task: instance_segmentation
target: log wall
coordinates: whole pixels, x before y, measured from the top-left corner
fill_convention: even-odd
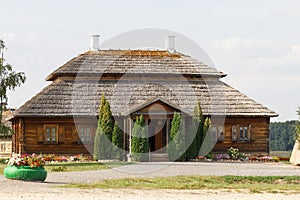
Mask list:
[[[18,153],[26,153],[69,154],[89,154],[93,152],[93,141],[97,125],[94,120],[86,118],[75,122],[78,124],[79,122],[81,126],[90,127],[92,135],[90,144],[81,144],[73,119],[71,118],[26,118],[24,119],[15,119],[13,122],[13,128],[15,132],[13,139],[12,151]],[[216,143],[213,149],[213,152],[218,152],[223,153],[227,152],[227,149],[231,147],[239,148],[241,152],[258,153],[265,153],[269,152],[269,117],[256,118],[252,117],[245,118],[225,118],[224,135],[224,140]],[[251,141],[242,141],[232,142],[232,126],[248,126],[251,125]],[[49,143],[45,142],[45,125],[53,125],[57,126],[58,132],[58,139],[57,143]],[[119,119],[122,130],[126,124],[122,123],[123,119]],[[128,138],[125,137],[126,148],[128,151]],[[126,134],[123,136],[129,136]]]
[[[224,141],[219,142],[218,141],[213,150],[213,152],[226,152],[228,148],[233,147],[238,148],[241,152],[258,153],[269,153],[269,128],[270,118],[266,117],[256,118],[257,117],[237,118],[229,118],[229,117],[225,119],[225,124]],[[251,136],[250,141],[239,141],[239,140],[235,142],[232,141],[232,127],[235,126],[248,126],[251,125]]]

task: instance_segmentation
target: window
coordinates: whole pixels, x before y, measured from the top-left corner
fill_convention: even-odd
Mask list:
[[[224,141],[224,127],[222,126],[213,126],[212,129],[213,138],[215,138],[215,140],[219,142]]]
[[[251,125],[247,126],[233,126],[232,129],[232,141],[236,142],[239,141],[251,141]]]
[[[247,141],[248,139],[248,127],[244,126],[243,126],[241,127],[240,128],[239,141]]]
[[[80,127],[79,130],[79,137],[82,143],[90,143],[91,141],[91,128],[87,127]]]
[[[6,145],[5,144],[1,144],[1,152],[5,152],[6,150]]]
[[[57,143],[58,141],[57,130],[57,126],[45,126],[45,142],[48,143]]]
[[[218,141],[221,141],[219,142],[224,141],[224,127],[222,126],[218,126]]]

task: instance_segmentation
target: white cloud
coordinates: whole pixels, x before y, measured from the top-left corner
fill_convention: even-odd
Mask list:
[[[221,51],[225,54],[233,54],[237,58],[249,59],[265,57],[269,57],[278,56],[283,53],[284,53],[284,50],[280,48],[276,48],[278,44],[276,42],[268,40],[262,40],[250,38],[246,38],[232,37],[233,38],[229,38],[221,40],[216,40],[212,42],[209,44],[209,48],[216,50]]]
[[[297,91],[300,91],[300,45],[295,44],[290,46],[281,44],[277,41],[263,40],[259,40],[251,38],[229,38],[212,42],[208,50],[214,53],[212,56],[217,63],[217,68],[221,68],[221,70],[228,74],[228,77],[223,80],[231,85],[232,85],[245,94],[280,114],[280,116],[274,120],[296,119],[296,115],[295,111],[300,104]]]
[[[276,7],[276,9],[272,10],[270,14],[273,18],[274,16],[279,17],[300,17],[300,6],[299,1],[295,1],[291,2],[281,6],[282,7]]]

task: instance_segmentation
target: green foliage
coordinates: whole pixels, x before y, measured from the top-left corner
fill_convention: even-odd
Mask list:
[[[0,103],[5,102],[8,100],[7,93],[8,90],[13,90],[18,87],[25,83],[26,79],[24,72],[15,72],[10,64],[5,63],[5,60],[3,56],[4,52],[4,50],[6,47],[3,40],[0,39],[0,56],[1,54],[0,63]],[[0,108],[0,133],[4,135],[10,135],[13,133],[12,129],[6,126],[2,122],[2,114],[5,108],[1,105]]]
[[[149,146],[148,142],[147,133],[145,126],[145,122],[143,117],[142,115],[139,117],[137,117],[132,130],[131,147],[131,156],[134,161],[142,161],[142,162],[150,160],[149,159]]]
[[[102,95],[99,114],[98,125],[94,141],[94,158],[95,160],[104,159],[111,159],[112,157],[112,146],[113,148],[112,141],[112,134],[113,130],[114,122],[110,108],[109,102],[106,100],[104,95]]]
[[[59,167],[54,167],[50,170],[53,172],[63,172],[67,171],[67,167],[65,166],[57,166]]]
[[[0,158],[0,164],[7,164],[8,160],[7,158]]]
[[[171,125],[170,138],[170,142],[168,145],[167,152],[168,156],[171,161],[185,161],[186,159],[186,154],[185,137],[183,128],[182,119],[180,114],[175,112],[173,118]]]
[[[123,159],[122,154],[123,156],[123,133],[119,127],[117,122],[115,122],[112,135],[112,143],[114,144],[113,149],[113,157],[117,159],[121,160]]]
[[[100,127],[103,133],[105,134],[109,141],[112,141],[112,135],[114,124],[114,120],[110,109],[110,105],[108,101],[106,100],[102,114],[102,118],[101,120]]]
[[[230,158],[230,159],[234,160],[238,160],[239,158],[240,152],[239,154],[239,149],[238,148],[230,147],[227,151]]]
[[[189,146],[186,153],[186,158],[187,160],[194,159],[198,154],[203,142],[205,134],[204,127],[205,119],[203,115],[202,109],[200,103],[201,102],[198,102],[195,107],[194,112],[192,119],[192,124],[190,128],[189,126],[189,130],[187,136],[186,145]]]
[[[293,147],[295,143],[296,125],[297,122],[295,121],[288,121],[284,122],[272,122],[270,125],[270,151],[292,151]]]
[[[296,129],[295,138],[300,144],[300,124],[298,120],[296,123]],[[300,119],[300,107],[298,111],[297,112],[297,113]]]
[[[203,131],[203,139],[202,144],[201,146],[199,155],[205,156],[209,154],[211,151],[214,145],[215,144],[213,135],[211,134],[210,133],[210,129],[211,121],[209,117],[206,117],[204,122]]]
[[[104,107],[107,100],[106,99],[104,93],[102,93],[102,95],[99,108],[99,116],[98,121],[98,125],[99,127],[102,121],[102,118],[104,110]]]

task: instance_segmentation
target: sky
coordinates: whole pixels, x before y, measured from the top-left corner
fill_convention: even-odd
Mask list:
[[[189,0],[185,1],[175,0],[130,0],[124,1],[118,0],[104,1],[88,0],[84,1],[68,0],[61,1],[51,0],[28,0],[24,1],[10,0],[0,0],[1,9],[0,14],[0,36],[5,41],[7,48],[5,55],[7,62],[11,64],[16,71],[22,71],[26,73],[27,79],[26,83],[9,94],[8,107],[19,107],[39,92],[51,82],[45,82],[45,77],[72,58],[90,49],[90,35],[95,34],[101,35],[100,42],[104,42],[117,35],[125,32],[143,28],[154,28],[171,30],[179,33],[193,40],[205,50],[217,69],[227,74],[223,81],[236,88],[243,93],[279,114],[279,117],[273,118],[272,121],[298,120],[297,111],[300,103],[300,1],[294,0],[253,0],[249,1],[227,0]]]

